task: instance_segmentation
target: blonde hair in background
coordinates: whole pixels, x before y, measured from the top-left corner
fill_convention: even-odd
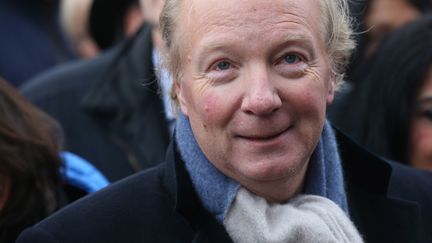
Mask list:
[[[77,53],[84,58],[91,58],[97,55],[100,51],[94,40],[90,36],[89,29],[89,25],[91,9],[94,0],[61,0],[60,11],[60,21],[61,27],[67,38],[69,42]]]

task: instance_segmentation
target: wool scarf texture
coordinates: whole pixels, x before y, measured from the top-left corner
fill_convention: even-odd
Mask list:
[[[268,212],[272,208],[277,208],[275,215],[290,215],[291,209],[298,201],[311,203],[309,208],[314,207],[318,204],[328,209],[329,214],[346,217],[340,221],[350,223],[346,196],[344,188],[343,174],[334,133],[329,123],[325,121],[323,130],[319,141],[310,159],[306,176],[303,192],[298,196],[287,203],[289,207],[282,208],[281,212],[278,205],[270,205],[266,200],[251,193],[244,188],[237,182],[221,173],[206,157],[200,148],[195,138],[188,118],[179,112],[176,123],[175,138],[179,152],[192,181],[195,190],[203,206],[223,224],[232,238],[236,239],[236,234],[244,234],[243,229],[252,232],[249,236],[256,239],[252,242],[279,242],[268,239],[259,239],[258,235],[265,235],[256,224],[254,220],[263,221],[268,219],[259,219],[259,213],[255,215],[255,210],[246,210],[256,207]],[[319,218],[323,222],[329,222],[329,220],[322,220],[317,210],[309,210],[310,214]],[[348,225],[348,232],[357,232],[353,225]],[[247,217],[258,217],[248,224]],[[285,238],[277,238],[286,241],[288,232],[282,232]],[[239,220],[246,222],[244,225],[235,222]],[[251,228],[258,227],[253,233]],[[274,225],[269,224],[272,228],[277,229]],[[333,225],[329,228],[341,227]],[[305,210],[297,209],[295,210],[305,212]],[[317,196],[311,198],[310,194]],[[337,242],[349,242],[347,241],[333,241]],[[300,228],[305,228],[302,224]]]

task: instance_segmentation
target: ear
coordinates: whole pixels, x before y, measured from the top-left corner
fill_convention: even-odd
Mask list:
[[[177,79],[174,82],[175,87],[175,91],[179,104],[181,111],[185,116],[188,116],[187,102],[186,101],[184,93],[185,91],[186,90],[182,89],[182,82]]]
[[[335,74],[332,74],[328,82],[327,89],[327,105],[329,105],[333,102],[335,90],[336,84],[336,78]]]

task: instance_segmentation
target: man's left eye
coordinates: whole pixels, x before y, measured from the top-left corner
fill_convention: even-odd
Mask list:
[[[284,57],[284,61],[289,64],[294,64],[300,61],[300,57],[298,55],[294,54],[289,54]]]
[[[218,62],[216,66],[217,69],[220,70],[228,70],[231,66],[231,64],[229,62],[225,61],[220,61],[222,62]]]

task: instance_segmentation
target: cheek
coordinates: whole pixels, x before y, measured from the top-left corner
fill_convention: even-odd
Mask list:
[[[427,128],[429,129],[423,129],[419,130],[419,129],[414,130],[412,141],[413,146],[420,149],[423,148],[432,148],[432,128]]]
[[[232,98],[224,92],[219,92],[219,90],[214,90],[213,88],[209,88],[209,89],[205,91],[200,93],[199,97],[197,97],[194,108],[195,112],[202,124],[205,129],[212,129],[223,126],[229,122],[231,115],[230,115],[233,107],[231,104]]]
[[[287,103],[297,108],[296,110],[307,117],[312,116],[322,117],[325,112],[325,108],[327,103],[327,96],[326,87],[323,85],[316,82],[305,84],[300,84],[298,88],[291,87],[286,89],[286,93],[285,97],[287,97]]]
[[[417,126],[415,123],[411,131],[410,147],[409,149],[411,158],[418,158],[416,159],[431,157],[432,155],[432,126],[430,123],[429,125],[423,124],[418,124],[417,122]],[[412,162],[416,162],[414,161],[409,161]]]
[[[217,120],[220,119],[221,114],[220,99],[217,95],[209,94],[208,95],[204,95],[200,101],[198,114],[199,113],[201,115],[201,119],[203,123],[203,126],[207,128],[207,125],[209,125],[212,123],[217,123]]]
[[[307,75],[304,79],[299,81],[300,90],[297,91],[297,94],[303,99],[305,107],[308,107],[308,109],[318,108],[322,110],[324,106],[324,113],[325,111],[325,107],[333,101],[334,91],[334,80],[335,78],[331,71],[330,64],[322,60],[318,68],[311,69],[307,71]],[[327,54],[323,53],[321,54],[324,56]]]

